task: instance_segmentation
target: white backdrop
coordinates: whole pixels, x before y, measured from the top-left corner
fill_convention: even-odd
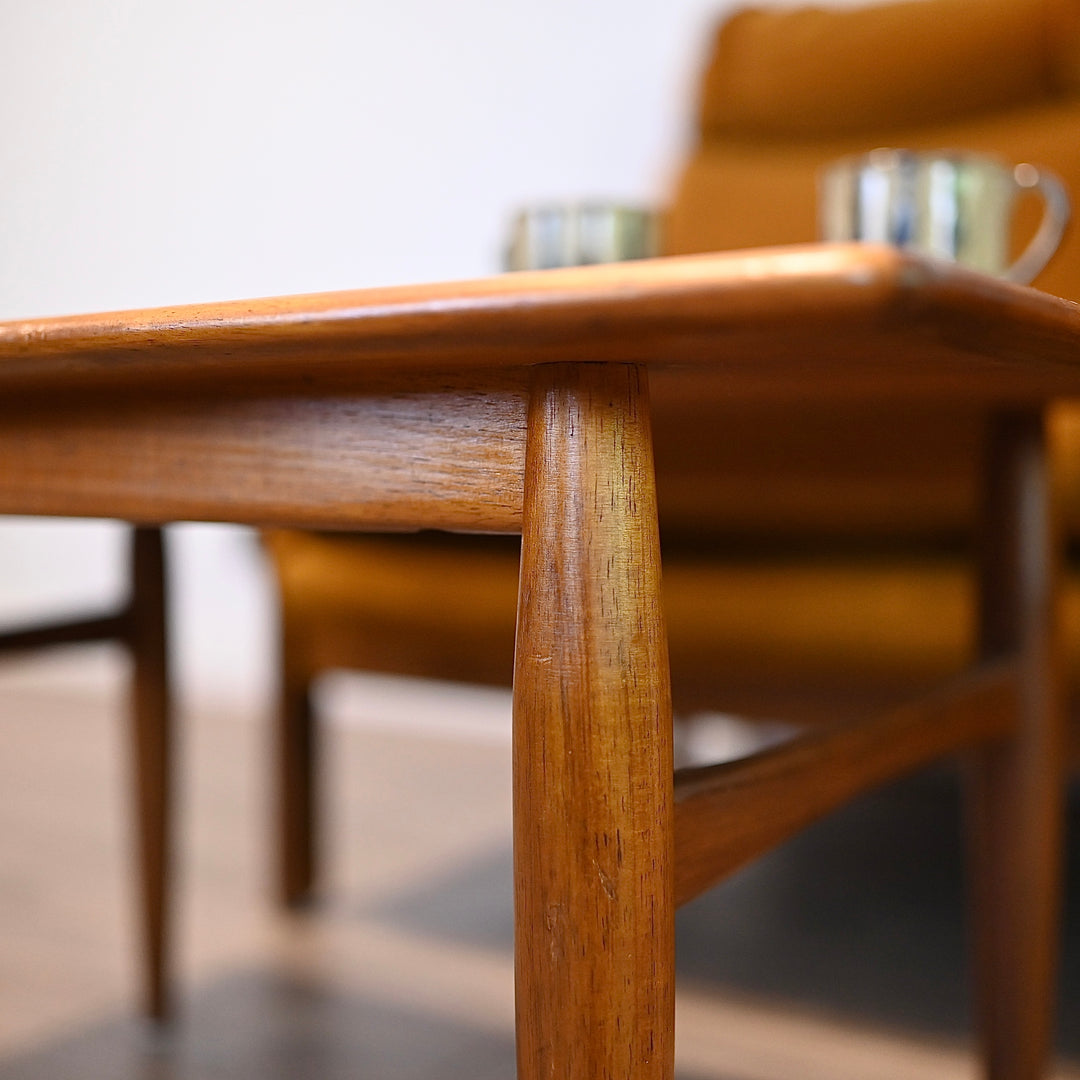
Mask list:
[[[708,31],[731,0],[220,0],[0,0],[0,318],[309,291],[482,274],[496,270],[502,231],[514,206],[539,199],[596,196],[652,202],[661,199],[687,137]],[[178,577],[176,624],[181,680],[187,692],[227,699],[245,696],[266,677],[269,609],[255,543],[241,530],[184,526],[172,539]],[[0,621],[120,595],[122,531],[113,526],[7,523],[0,527]]]

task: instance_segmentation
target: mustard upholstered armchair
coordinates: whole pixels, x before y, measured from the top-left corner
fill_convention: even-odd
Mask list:
[[[878,707],[965,664],[972,649],[971,527],[975,501],[974,468],[982,437],[977,418],[923,409],[876,414],[865,409],[733,408],[721,424],[694,417],[694,403],[670,398],[661,378],[652,389],[675,709],[688,713],[708,705],[752,715],[808,721]],[[831,158],[880,146],[970,148],[1052,167],[1080,195],[1080,0],[910,0],[852,10],[743,11],[720,27],[702,89],[697,144],[674,184],[664,246],[672,254],[807,241],[815,239],[815,174]],[[282,673],[280,809],[281,895],[290,904],[307,897],[315,872],[315,729],[309,687],[320,671],[338,666],[503,684],[511,679],[517,568],[517,540],[491,537],[352,537],[280,532],[266,538],[281,587]],[[1080,539],[1080,405],[1056,417],[1055,439],[1068,528]],[[1071,236],[1036,285],[1080,300],[1080,235]],[[1080,671],[1080,578],[1069,576],[1067,615],[1073,682]],[[665,461],[691,454],[699,474],[676,487],[664,482]],[[1018,234],[1034,229],[1035,206],[1018,215]]]

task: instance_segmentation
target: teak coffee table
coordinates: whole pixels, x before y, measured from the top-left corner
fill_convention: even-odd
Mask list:
[[[969,750],[975,762],[975,867],[981,1030],[988,1075],[1019,1080],[1043,1073],[1052,1011],[1062,814],[1062,720],[1054,628],[1056,544],[1051,523],[1042,411],[1051,400],[1080,393],[1080,309],[1062,300],[887,249],[811,246],[504,276],[480,281],[11,323],[0,327],[0,513],[112,517],[146,525],[187,519],[366,530],[427,528],[523,534],[514,697],[514,849],[518,1059],[521,1078],[670,1080],[673,1070],[673,910],[740,864],[871,785],[944,755]],[[691,402],[794,400],[954,401],[987,413],[981,588],[981,664],[961,681],[868,723],[827,730],[738,763],[675,772],[649,406],[649,379]]]

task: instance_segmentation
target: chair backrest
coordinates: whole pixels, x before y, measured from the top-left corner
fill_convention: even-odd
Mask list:
[[[829,160],[881,146],[970,149],[1050,167],[1063,177],[1080,212],[1080,0],[905,0],[850,9],[747,10],[735,14],[718,29],[702,86],[696,145],[677,179],[665,222],[664,251],[675,254],[811,241],[817,239],[816,174]],[[872,539],[886,537],[937,541],[963,538],[973,521],[981,427],[978,417],[924,409],[908,412],[860,407],[822,412],[795,409],[769,416],[733,416],[711,459],[697,446],[693,451],[714,470],[685,500],[672,496],[666,517],[676,523],[705,515],[717,533],[749,537]],[[1080,409],[1069,407],[1054,421],[1066,480],[1065,519],[1070,532],[1080,537]],[[1080,301],[1080,227],[1074,227],[1035,284],[1050,292]],[[694,426],[684,418],[665,421],[661,399],[657,449],[659,465]],[[1035,197],[1021,200],[1016,212],[1016,251],[1033,235],[1042,208]],[[790,475],[790,498],[766,499],[776,475]]]
[[[851,9],[745,10],[725,22],[717,32],[702,88],[698,121],[699,143],[678,181],[670,208],[665,248],[673,254],[816,239],[816,175],[821,166],[836,157],[881,146],[972,149],[1047,166],[1060,174],[1080,202],[1080,0],[906,0]],[[1080,299],[1080,229],[1074,229],[1036,284],[1057,294]],[[1017,210],[1016,245],[1032,234],[1040,209],[1035,199]]]

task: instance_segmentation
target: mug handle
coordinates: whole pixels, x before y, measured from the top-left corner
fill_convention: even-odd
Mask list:
[[[1029,284],[1044,267],[1059,245],[1070,217],[1070,200],[1063,182],[1054,174],[1038,170],[1035,166],[1024,163],[1016,166],[1013,173],[1014,182],[1019,189],[1038,191],[1044,199],[1045,211],[1037,232],[1027,247],[1014,263],[1004,271],[1003,276],[1006,280],[1021,284]]]

